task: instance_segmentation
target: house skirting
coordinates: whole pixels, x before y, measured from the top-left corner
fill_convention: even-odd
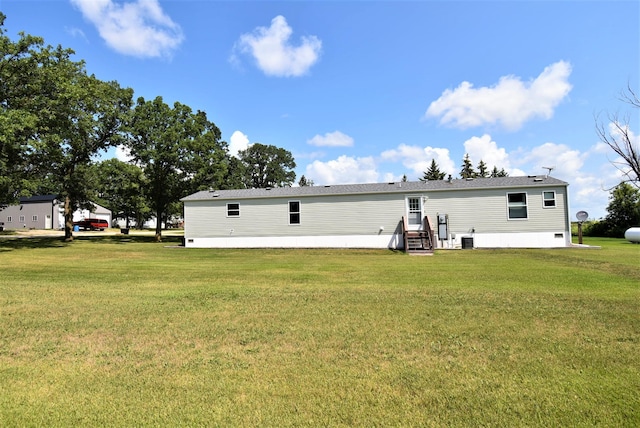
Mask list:
[[[471,242],[467,238],[472,238],[472,248],[558,248],[571,246],[571,236],[569,231],[548,231],[546,232],[499,233],[457,233],[451,234],[447,240],[442,241],[436,235],[437,249],[459,248],[463,248]]]
[[[402,246],[402,236],[397,234],[392,235],[350,235],[328,236],[291,236],[269,237],[226,237],[192,238],[185,236],[185,246],[195,248],[374,248],[386,249],[390,248],[394,249]]]
[[[403,240],[401,234],[391,235],[348,235],[326,236],[291,236],[269,237],[223,237],[191,238],[185,235],[185,246],[192,248],[344,248],[403,249]],[[511,233],[456,233],[454,238],[451,234],[447,240],[442,241],[436,235],[436,249],[444,249],[469,248],[470,242],[473,248],[554,248],[569,247],[571,243],[571,236],[568,231],[546,232]]]

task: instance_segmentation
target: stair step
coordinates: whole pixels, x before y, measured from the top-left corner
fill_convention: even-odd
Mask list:
[[[407,254],[411,256],[430,256],[434,255],[434,252],[432,251],[408,251]]]
[[[428,217],[424,216],[423,222],[424,230],[408,230],[407,219],[403,216],[403,229],[405,252],[412,255],[432,255],[434,251],[433,231],[430,227],[430,223]]]

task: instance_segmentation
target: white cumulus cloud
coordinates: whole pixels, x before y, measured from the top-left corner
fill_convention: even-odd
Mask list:
[[[576,177],[580,175],[580,171],[587,155],[566,145],[548,142],[534,148],[529,152],[523,155],[522,161],[530,165],[533,171],[539,171],[539,173],[546,173],[545,167],[553,167],[552,175],[570,182]]]
[[[248,136],[239,131],[235,131],[230,137],[229,148],[228,147],[229,154],[235,157],[239,157],[238,156],[239,151],[248,149],[249,144],[249,140]]]
[[[100,35],[109,47],[122,54],[140,57],[168,57],[182,42],[184,37],[180,26],[164,13],[157,0],[142,0],[120,3],[113,0],[70,0],[72,4],[78,8],[86,19],[95,25]]]
[[[381,160],[385,161],[394,162],[400,161],[404,167],[409,168],[417,177],[422,177],[424,172],[429,168],[432,160],[435,160],[440,170],[449,174],[455,175],[455,163],[451,160],[449,149],[443,148],[412,146],[404,144],[400,144],[397,148],[385,151],[381,155]]]
[[[525,122],[534,118],[548,119],[552,117],[556,107],[568,94],[573,87],[568,80],[571,73],[571,65],[565,61],[559,61],[545,68],[539,76],[528,82],[524,82],[517,76],[505,76],[500,78],[498,83],[490,87],[474,88],[472,83],[464,81],[455,90],[447,90],[436,100],[432,102],[425,113],[425,117],[439,118],[441,124],[464,129],[474,127],[498,124],[508,130],[519,130]]]
[[[333,132],[327,133],[323,136],[319,135],[315,135],[314,137],[307,141],[308,144],[321,147],[352,147],[354,142],[353,138],[339,131],[335,131]]]
[[[486,165],[490,172],[495,165],[499,170],[503,169],[512,176],[517,176],[528,175],[523,171],[511,166],[510,156],[504,148],[498,147],[497,143],[493,141],[491,135],[485,134],[480,137],[474,136],[464,142],[465,151],[469,156],[476,170],[481,159]]]
[[[272,19],[270,27],[258,27],[251,33],[241,35],[235,47],[241,52],[251,55],[255,60],[259,68],[266,74],[271,76],[284,77],[300,76],[306,74],[311,67],[317,62],[320,56],[322,45],[321,40],[315,36],[303,36],[299,45],[291,44],[290,39],[293,31],[283,16],[277,16]],[[231,58],[236,61],[235,57]]]
[[[356,158],[343,155],[336,159],[325,162],[317,160],[307,166],[305,174],[307,178],[311,179],[317,184],[327,185],[336,184],[343,184],[366,183],[377,182],[378,178],[377,166],[373,157]]]

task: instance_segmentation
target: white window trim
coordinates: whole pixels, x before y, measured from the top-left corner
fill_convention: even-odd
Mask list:
[[[287,203],[288,212],[289,218],[289,222],[288,222],[290,226],[300,226],[302,222],[301,209],[302,204],[301,204],[300,200],[289,200]],[[298,211],[296,212],[292,212],[291,210],[290,203],[292,202],[297,202],[298,204]],[[298,214],[299,218],[299,222],[297,223],[292,223],[291,220],[291,214]]]
[[[528,193],[526,192],[507,192],[506,197],[507,220],[510,221],[527,221],[529,218],[529,208],[528,210],[529,202]],[[513,195],[511,194],[524,194],[525,196],[525,201],[526,217],[522,218],[511,218],[509,208],[510,208],[509,203],[509,195]]]
[[[240,203],[238,202],[232,202],[226,204],[226,217],[229,218],[239,218],[241,215]],[[236,205],[238,206],[237,210],[238,214],[236,215],[229,215],[229,210],[230,212],[229,205]],[[234,208],[232,211],[236,211]]]
[[[542,207],[545,209],[555,209],[557,206],[557,195],[555,191],[543,191],[542,194]],[[546,206],[545,204],[546,200],[551,201],[551,199],[545,199],[545,193],[553,193],[553,205],[551,206]]]
[[[417,226],[421,227],[423,221],[424,215],[424,199],[422,195],[406,195],[405,200],[405,206],[407,221],[410,222],[411,213],[419,213],[420,220],[418,224],[414,224],[413,226]],[[418,199],[418,209],[420,210],[415,211],[411,211],[410,204],[410,199]]]
[[[12,222],[12,216],[7,216],[7,222],[10,222],[8,223]]]

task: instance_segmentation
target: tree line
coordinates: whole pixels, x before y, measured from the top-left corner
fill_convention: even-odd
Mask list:
[[[103,81],[87,73],[84,61],[73,61],[74,50],[46,45],[41,37],[20,33],[17,41],[11,41],[4,28],[5,15],[0,12],[0,206],[17,202],[20,197],[38,194],[55,194],[64,204],[65,240],[72,241],[73,212],[79,208],[90,208],[92,200],[110,209],[116,217],[135,220],[139,225],[152,216],[157,218],[156,239],[161,240],[162,224],[173,214],[180,212],[179,199],[187,194],[213,186],[219,189],[289,186],[295,181],[295,162],[290,152],[279,147],[257,143],[240,152],[237,157],[231,156],[218,128],[203,111],[194,111],[187,105],[177,102],[170,106],[159,96],[150,101],[140,97],[133,103],[133,89],[121,87],[116,81]],[[97,162],[99,154],[117,145],[129,153],[131,162],[124,162],[114,159]]]
[[[588,221],[583,230],[585,236],[592,236],[622,238],[627,229],[634,226],[640,226],[640,189],[625,181],[623,181],[610,191],[609,203],[606,209],[608,214],[603,218],[597,221]]]
[[[508,177],[508,173],[502,167],[499,171],[496,165],[490,171],[487,164],[481,159],[475,169],[468,153],[464,156],[459,176],[460,174],[460,178],[466,179],[471,178]],[[435,159],[432,159],[429,167],[423,174],[419,181],[431,181],[444,180],[447,175],[445,171],[441,171]],[[447,178],[451,178],[450,174]]]

